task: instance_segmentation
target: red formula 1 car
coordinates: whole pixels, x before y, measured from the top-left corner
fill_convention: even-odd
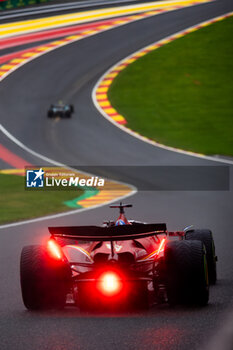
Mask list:
[[[23,247],[21,258],[21,284],[23,300],[26,308],[33,310],[40,309],[61,308],[71,303],[81,309],[102,310],[117,310],[127,307],[145,308],[153,303],[186,304],[207,305],[209,296],[209,283],[215,284],[216,280],[216,261],[214,241],[210,230],[188,230],[180,232],[168,232],[164,223],[147,224],[135,221],[128,221],[124,214],[124,208],[132,206],[119,204],[111,208],[120,208],[120,215],[116,221],[108,222],[101,226],[48,227],[51,234],[46,246],[35,245]]]

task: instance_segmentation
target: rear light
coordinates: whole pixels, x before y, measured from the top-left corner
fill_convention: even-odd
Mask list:
[[[159,254],[160,253],[164,251],[166,239],[164,237],[161,242],[157,251],[157,257]]]
[[[58,260],[62,260],[63,256],[63,255],[62,251],[60,247],[56,242],[54,239],[51,239],[49,240],[47,245],[48,249],[49,252],[52,257]]]
[[[104,295],[111,296],[118,294],[122,289],[123,285],[122,281],[117,273],[110,271],[108,272],[106,272],[99,276],[98,287],[98,288]]]

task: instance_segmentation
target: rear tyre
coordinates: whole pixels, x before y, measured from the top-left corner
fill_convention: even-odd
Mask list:
[[[164,256],[165,262],[165,279],[168,302],[170,305],[181,304],[198,305],[203,306],[208,303],[209,295],[208,275],[205,248],[201,241],[176,241],[168,242],[165,248]]]
[[[53,116],[53,111],[51,110],[49,110],[47,114],[48,118],[52,118]]]
[[[210,230],[206,229],[196,229],[194,230],[190,230],[186,232],[185,237],[186,240],[199,240],[203,242],[205,246],[206,250],[206,254],[208,269],[209,283],[212,284],[216,284],[217,277],[216,264],[217,257],[216,257],[214,240],[213,239],[212,233]]]
[[[62,261],[57,261],[49,256],[46,247],[37,245],[24,247],[21,254],[20,269],[20,275],[22,295],[24,305],[30,310],[53,309],[60,309],[64,307],[66,300],[66,296],[70,287],[71,275],[71,270],[69,265]]]
[[[71,112],[69,111],[70,112],[65,112],[65,117],[67,118],[71,118]]]

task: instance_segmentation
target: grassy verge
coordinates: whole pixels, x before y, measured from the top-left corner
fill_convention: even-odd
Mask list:
[[[233,18],[231,17],[187,35],[168,44],[148,54],[126,68],[114,81],[109,91],[109,97],[114,108],[127,119],[129,127],[161,143],[188,150],[209,154],[233,155],[233,58]]]
[[[70,210],[63,202],[65,201],[72,200],[82,195],[84,191],[80,189],[76,191],[39,191],[33,190],[29,191],[25,190],[25,178],[21,176],[0,174],[0,224],[42,216]]]

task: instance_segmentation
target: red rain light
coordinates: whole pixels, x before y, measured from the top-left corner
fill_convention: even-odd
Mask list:
[[[109,296],[115,295],[119,293],[121,291],[122,287],[122,282],[119,277],[115,272],[105,272],[107,273],[103,273],[99,278],[99,282],[98,286],[102,293]]]
[[[51,255],[55,258],[59,260],[61,260],[63,256],[61,250],[60,246],[52,239],[48,241],[48,249]]]

